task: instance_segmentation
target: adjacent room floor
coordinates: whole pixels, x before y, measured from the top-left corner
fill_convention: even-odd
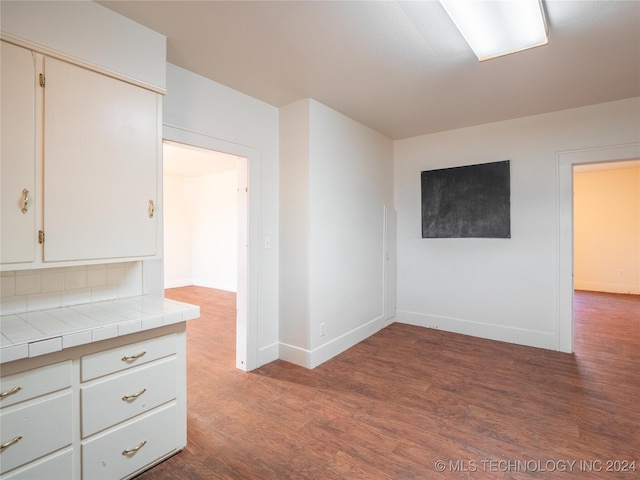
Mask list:
[[[395,323],[312,371],[278,360],[247,374],[235,368],[235,294],[201,287],[169,289],[166,297],[201,305],[201,319],[188,322],[188,445],[185,450],[139,476],[138,480],[173,479],[341,479],[394,480],[452,478],[532,479],[638,479],[640,468],[640,296],[575,292],[575,355],[504,343]]]

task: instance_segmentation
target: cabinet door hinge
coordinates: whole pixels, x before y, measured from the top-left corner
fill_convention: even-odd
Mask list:
[[[43,244],[45,239],[44,231],[40,230],[38,232],[38,240],[39,244]]]
[[[45,75],[42,73],[40,73],[39,76],[39,85],[44,88],[45,86]]]

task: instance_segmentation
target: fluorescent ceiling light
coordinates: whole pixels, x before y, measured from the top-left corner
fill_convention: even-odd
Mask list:
[[[547,44],[548,40],[546,24],[542,4],[539,0],[440,0],[440,2],[464,37],[480,61],[486,60],[504,55]]]

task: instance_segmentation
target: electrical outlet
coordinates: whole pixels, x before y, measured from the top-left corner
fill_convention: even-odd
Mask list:
[[[325,324],[324,322],[320,324],[320,336],[324,336],[326,333],[326,322]]]
[[[622,276],[624,276],[624,270],[622,269],[619,270],[619,275]]]

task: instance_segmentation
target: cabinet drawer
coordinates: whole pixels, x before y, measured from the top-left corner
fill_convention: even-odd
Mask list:
[[[6,408],[0,413],[0,427],[1,443],[5,444],[15,439],[15,443],[2,450],[0,472],[3,473],[49,453],[71,444],[72,440],[72,392],[68,391],[27,405],[22,407]]]
[[[16,470],[2,477],[2,480],[68,480],[73,478],[73,450],[70,448],[33,463],[24,468]]]
[[[71,361],[66,361],[60,363],[54,364],[8,376],[0,378],[0,406],[4,407],[70,387],[71,383]]]
[[[82,434],[83,438],[154,408],[176,398],[176,356],[162,360],[127,371],[90,385],[81,387],[82,415]]]
[[[176,338],[175,334],[171,334],[146,341],[115,348],[82,357],[81,362],[81,366],[82,374],[81,379],[83,382],[109,374],[121,371],[135,366],[144,364],[160,358],[168,356],[176,353]]]
[[[176,449],[176,436],[177,408],[175,403],[158,409],[151,414],[116,428],[108,432],[96,436],[82,444],[82,466],[83,478],[92,480],[105,479],[111,480],[123,478],[156,461]],[[139,447],[137,451],[133,450]]]

